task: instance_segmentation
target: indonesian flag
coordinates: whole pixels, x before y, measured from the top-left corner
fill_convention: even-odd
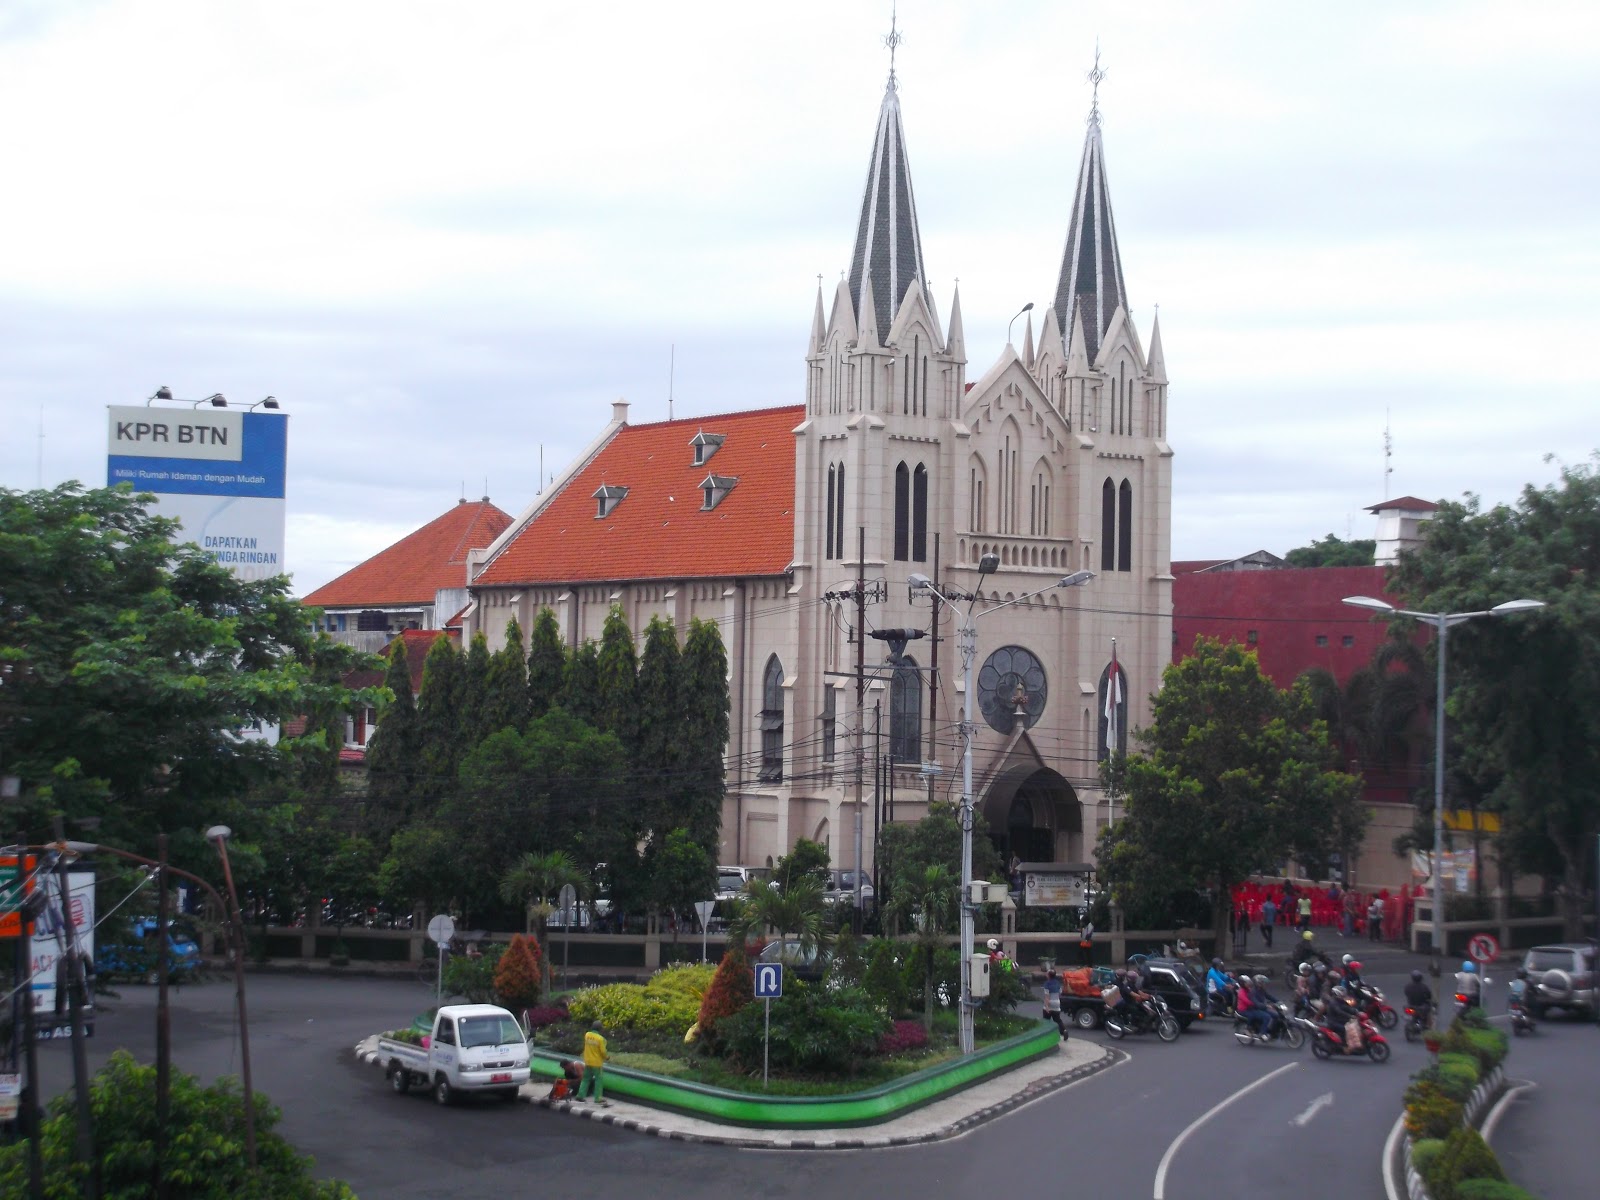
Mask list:
[[[1123,697],[1120,680],[1120,670],[1117,657],[1115,638],[1112,642],[1112,655],[1109,669],[1104,713],[1106,720],[1106,745],[1108,756],[1117,753],[1120,743],[1118,721]]]

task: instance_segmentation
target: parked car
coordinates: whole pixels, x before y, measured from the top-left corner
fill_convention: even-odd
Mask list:
[[[855,903],[857,872],[852,869],[832,869],[829,874],[829,881],[823,896],[824,903],[830,906],[853,907]],[[869,875],[861,872],[861,904],[864,909],[872,909],[875,894]]]
[[[1535,1019],[1540,1019],[1549,1008],[1560,1008],[1595,1019],[1597,998],[1596,983],[1597,949],[1593,943],[1562,943],[1534,947],[1527,952],[1523,964],[1530,981],[1538,986],[1538,992],[1528,1007]]]
[[[714,898],[719,901],[725,901],[737,898],[751,880],[769,878],[771,873],[769,868],[745,866],[722,866],[717,867],[718,879]]]
[[[763,948],[757,956],[757,963],[783,963],[788,972],[799,978],[813,981],[821,978],[825,972],[827,964],[827,955],[822,946],[814,944],[803,949],[798,941],[786,939],[781,941],[773,941]]]
[[[103,942],[96,951],[96,968],[99,973],[109,976],[134,976],[153,986],[158,980],[157,939],[158,922],[155,917],[136,918],[132,926],[133,941],[122,944]],[[169,979],[180,980],[196,975],[202,966],[201,954],[197,943],[169,920],[165,937]]]

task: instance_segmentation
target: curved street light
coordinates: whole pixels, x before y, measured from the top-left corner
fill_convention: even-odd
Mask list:
[[[1050,585],[977,610],[978,594],[957,595],[952,589],[940,590],[926,574],[914,573],[907,577],[911,594],[926,593],[956,613],[959,619],[957,639],[963,665],[963,779],[960,813],[962,844],[960,883],[960,926],[961,994],[958,1021],[960,1054],[970,1055],[975,1049],[973,996],[971,992],[975,905],[971,903],[973,832],[975,820],[973,806],[973,761],[976,732],[974,705],[974,665],[976,656],[978,619],[999,610],[1036,597],[1054,589],[1082,586],[1096,577],[1093,571],[1083,570],[1064,576]],[[999,556],[991,552],[979,558],[979,581],[999,568]],[[957,600],[966,600],[965,608],[959,607]]]
[[[1431,936],[1434,976],[1442,972],[1441,960],[1448,934],[1445,925],[1442,885],[1443,822],[1447,635],[1449,627],[1478,617],[1515,615],[1545,607],[1545,602],[1532,599],[1518,599],[1505,602],[1490,609],[1451,613],[1433,613],[1401,609],[1383,600],[1366,596],[1344,597],[1343,603],[1388,617],[1409,616],[1432,626],[1437,635],[1437,661],[1435,723],[1434,802],[1433,826]]]

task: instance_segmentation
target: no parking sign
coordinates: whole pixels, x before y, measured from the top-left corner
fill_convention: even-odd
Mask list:
[[[1473,961],[1481,965],[1485,965],[1494,962],[1499,956],[1500,948],[1497,940],[1493,935],[1486,933],[1480,933],[1472,936],[1469,940],[1467,946],[1468,955]]]

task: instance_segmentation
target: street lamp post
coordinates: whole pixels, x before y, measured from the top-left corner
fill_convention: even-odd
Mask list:
[[[976,905],[971,900],[973,836],[975,822],[973,799],[973,762],[976,731],[974,708],[974,665],[977,652],[977,619],[1004,608],[1036,597],[1056,588],[1082,586],[1095,577],[1093,572],[1084,570],[1068,575],[1045,587],[975,612],[977,593],[959,595],[952,590],[940,591],[928,576],[916,573],[907,578],[912,592],[925,592],[959,615],[957,640],[963,666],[963,778],[959,818],[962,836],[960,883],[960,931],[961,993],[958,1020],[960,1053],[967,1056],[975,1050],[974,1027],[974,1007],[971,989]],[[983,554],[978,565],[979,582],[999,567],[998,554]],[[967,601],[965,609],[957,607],[958,598]]]
[[[1434,787],[1431,937],[1434,975],[1440,975],[1446,938],[1442,880],[1445,726],[1447,635],[1449,627],[1478,617],[1514,615],[1544,607],[1544,601],[1525,599],[1508,601],[1487,610],[1451,613],[1431,613],[1400,609],[1380,599],[1365,596],[1345,597],[1343,603],[1387,616],[1408,616],[1431,625],[1436,630],[1437,646]]]

